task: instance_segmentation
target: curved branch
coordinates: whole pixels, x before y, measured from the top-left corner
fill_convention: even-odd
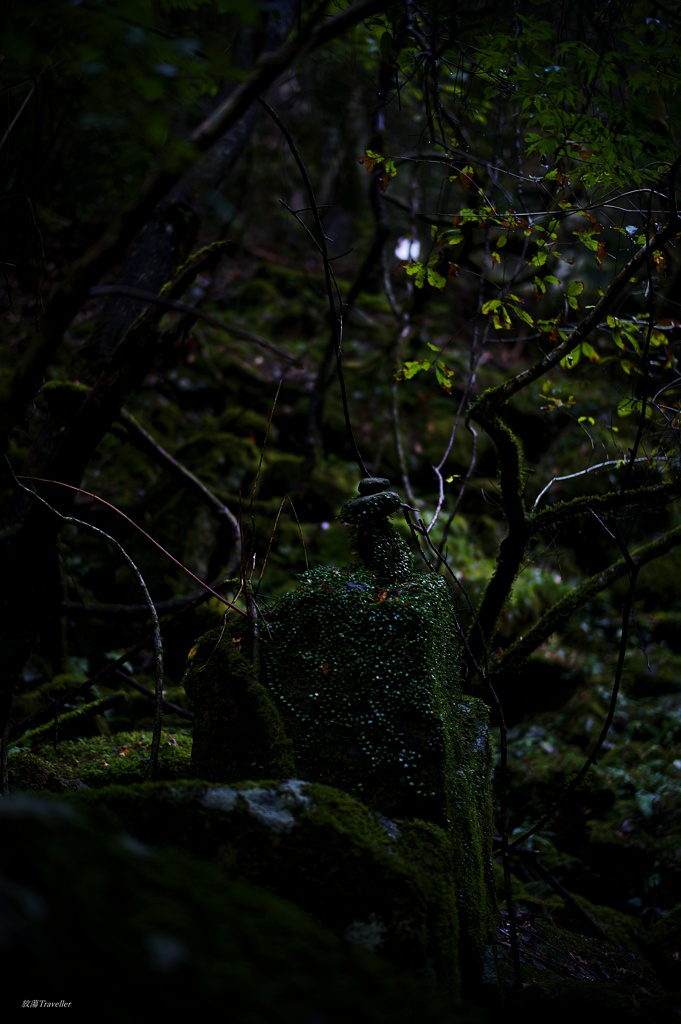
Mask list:
[[[153,458],[158,464],[167,468],[206,504],[220,520],[227,519],[233,532],[235,548],[240,550],[241,540],[241,529],[236,517],[224,502],[188,469],[180,463],[153,438],[130,413],[123,409],[118,418],[126,429],[130,441]]]
[[[157,768],[159,755],[163,709],[164,676],[163,671],[163,649],[159,617],[143,576],[136,564],[120,542],[102,529],[86,521],[70,516],[63,515],[43,498],[14,477],[17,486],[56,516],[61,522],[81,527],[103,538],[119,552],[133,573],[142,591],[153,625],[153,639],[155,674],[155,711],[148,774],[148,779],[153,779]]]
[[[664,534],[614,563],[604,570],[591,576],[558,601],[526,634],[511,645],[495,663],[490,663],[489,674],[495,679],[508,673],[516,672],[531,653],[560,628],[582,607],[595,596],[632,571],[632,563],[637,569],[670,551],[681,543],[681,525]]]
[[[681,495],[681,479],[673,483],[652,485],[620,492],[613,491],[600,495],[589,495],[579,496],[567,501],[560,502],[532,516],[533,533],[541,532],[546,528],[578,517],[589,511],[607,512],[615,509],[619,511],[628,508],[644,509],[649,506],[658,508],[661,503]]]
[[[87,496],[107,506],[124,519],[157,548],[161,553],[178,567],[205,591],[232,610],[245,617],[246,613],[222,596],[201,580],[169,552],[149,534],[119,509],[98,495],[62,481],[21,475],[15,479],[20,480],[27,480],[42,483],[46,483],[62,487]],[[31,495],[36,493],[30,490]]]
[[[231,335],[239,340],[250,342],[275,354],[284,361],[293,365],[299,365],[301,361],[300,357],[292,356],[273,343],[239,327],[229,323],[192,305],[139,288],[122,285],[107,285],[90,288],[88,295],[93,297],[102,296],[120,296],[138,300],[145,303],[155,305],[167,310],[184,313],[202,321],[219,330]]]

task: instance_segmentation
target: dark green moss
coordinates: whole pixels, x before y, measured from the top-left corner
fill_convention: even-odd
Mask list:
[[[455,884],[464,937],[462,948],[467,974],[480,978],[485,951],[493,940],[496,912],[491,876],[490,748],[487,731],[487,708],[481,701],[461,697],[458,680],[458,653],[453,639],[451,598],[444,579],[434,575],[412,575],[405,581],[388,587],[367,570],[318,569],[302,575],[299,590],[283,596],[270,623],[269,639],[260,646],[264,681],[277,700],[303,778],[326,783],[356,794],[371,808],[392,818],[428,820],[447,829],[453,853]]]
[[[580,897],[579,904],[586,917],[554,895],[545,900],[526,900],[526,886],[518,884],[516,917],[520,938],[520,955],[523,990],[512,992],[512,971],[508,946],[508,928],[504,917],[502,951],[499,963],[504,997],[505,1016],[526,1015],[564,1018],[567,1012],[586,1024],[598,1024],[611,1019],[642,1024],[666,1024],[677,1019],[675,1001],[672,995],[664,992],[635,939],[632,919],[605,907],[592,904]],[[597,930],[589,926],[589,922],[595,922]]]
[[[104,1024],[138,1024],[157,1016],[163,1019],[233,1020],[243,1024],[298,1024],[315,1021],[367,1024],[442,1024],[451,1019],[452,1007],[431,986],[331,934],[300,908],[244,881],[225,877],[224,870],[177,850],[155,851],[104,823],[92,808],[78,810],[64,801],[23,797],[1,801],[0,818],[4,839],[0,853],[3,905],[3,1000],[5,1015],[23,1007],[27,998],[70,1002],[66,1012],[92,1016],[92,999],[99,1000],[95,1017]]]
[[[244,652],[246,626],[242,620],[227,619],[221,627],[204,635],[190,652],[185,680],[185,687],[194,711],[194,725],[191,774],[212,781],[232,781],[264,774],[274,777],[285,777],[295,773],[290,743],[285,734],[281,719],[269,693],[257,680],[253,663]]]
[[[142,782],[147,776],[152,740],[152,731],[120,732],[111,736],[99,736],[88,739],[36,746],[29,750],[16,749],[11,751],[8,760],[10,791],[45,789],[56,791],[73,789],[79,786],[100,787],[118,783]],[[159,779],[174,779],[186,777],[190,771],[191,738],[184,732],[170,733],[163,730],[159,755]]]
[[[377,810],[400,817],[430,817],[446,821],[442,769],[447,747],[442,715],[458,697],[457,654],[450,630],[451,603],[444,579],[433,575],[413,576],[409,582],[387,589],[367,570],[345,571],[324,568],[302,574],[299,589],[282,597],[270,622],[269,638],[262,643],[263,680],[274,695],[295,747],[297,761],[304,777],[350,789]]]
[[[83,809],[101,809],[136,837],[155,846],[175,845],[224,866],[230,877],[240,877],[300,906],[334,934],[380,955],[411,974],[433,980],[453,998],[458,990],[458,913],[453,850],[447,832],[427,823],[396,824],[370,813],[360,802],[339,790],[298,781],[245,783],[232,787],[187,781],[178,783],[147,783],[132,787],[109,787],[106,791],[82,792],[71,798]]]
[[[382,490],[374,493],[363,493],[345,503],[340,510],[339,519],[350,527],[353,550],[362,566],[374,574],[380,582],[387,584],[407,579],[412,567],[412,556],[407,546],[388,518],[402,507],[400,498],[394,491]],[[385,480],[379,479],[378,484],[388,484]],[[376,478],[365,478],[371,481]]]

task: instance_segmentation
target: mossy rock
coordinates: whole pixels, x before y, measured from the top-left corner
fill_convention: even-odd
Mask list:
[[[374,814],[350,796],[332,788],[299,781],[244,783],[231,787],[195,781],[153,783],[80,793],[71,797],[80,808],[102,808],[141,841],[159,846],[174,845],[222,866],[231,877],[242,878],[298,905],[334,934],[384,957],[402,970],[435,982],[453,998],[459,986],[458,898],[452,848],[446,831],[426,822],[393,823]]]
[[[303,777],[348,789],[376,810],[394,817],[421,817],[447,826],[453,819],[455,801],[449,791],[459,769],[478,771],[483,790],[489,755],[486,740],[487,708],[480,702],[461,698],[457,675],[458,655],[452,639],[452,602],[444,579],[434,575],[411,575],[403,582],[388,586],[367,570],[322,568],[302,574],[298,589],[283,596],[269,620],[267,635],[261,645],[261,674],[293,742],[297,767]],[[463,730],[472,742],[472,750],[462,751],[463,763],[455,763],[456,734]]]
[[[295,762],[301,777],[341,788],[357,796],[374,811],[398,819],[425,819],[447,830],[452,843],[468,975],[480,977],[497,918],[491,880],[492,822],[487,708],[481,701],[461,696],[458,678],[458,654],[453,638],[453,603],[444,579],[433,574],[405,574],[399,582],[387,584],[367,569],[320,568],[302,575],[299,588],[280,599],[261,647],[261,678],[272,694],[294,747]]]
[[[194,712],[194,722],[191,772],[186,773],[209,781],[230,782],[255,776],[286,777],[295,773],[291,744],[270,694],[258,681],[254,665],[247,655],[248,639],[247,623],[242,619],[231,618],[199,639],[190,652],[184,680],[185,688]]]
[[[141,1024],[153,1016],[162,1019],[230,1020],[245,1024],[298,1024],[305,1022],[376,1024],[444,1024],[452,1019],[452,1005],[427,984],[397,971],[385,961],[336,937],[296,906],[242,880],[227,878],[223,869],[178,850],[155,851],[135,838],[108,827],[92,811],[57,798],[22,796],[0,801],[0,819],[4,840],[0,850],[2,909],[3,1008],[6,1016],[36,998],[91,1017],[96,1000],[96,1019],[104,1024]],[[456,1021],[475,1021],[464,1010]]]
[[[254,776],[259,766],[263,774],[280,778],[294,765],[296,777],[355,794],[373,813],[400,820],[404,828],[429,827],[444,836],[451,863],[451,880],[463,932],[459,950],[464,975],[480,984],[494,939],[496,910],[491,867],[492,825],[488,707],[480,700],[462,695],[459,682],[459,652],[454,638],[455,606],[444,579],[434,573],[414,574],[408,548],[389,520],[402,504],[383,478],[364,477],[358,488],[360,495],[343,505],[339,518],[349,527],[353,548],[362,565],[349,569],[321,568],[302,574],[298,588],[284,595],[260,626],[257,645],[248,622],[229,620],[221,630],[203,637],[191,655],[186,685],[195,714],[193,769],[200,778],[227,782]],[[258,647],[259,678],[250,655]]]
[[[119,733],[53,745],[46,743],[28,750],[17,749],[10,752],[8,760],[9,791],[46,790],[57,792],[68,791],[84,787],[97,787],[138,782],[147,779],[151,752],[152,730]],[[184,732],[170,732],[162,731],[156,777],[160,779],[174,779],[185,778],[191,773],[190,764],[191,738]]]
[[[558,1016],[559,1020],[576,1018],[584,1024],[600,1024],[609,1019],[641,1024],[667,1024],[677,1019],[675,997],[663,985],[666,979],[656,974],[650,959],[641,948],[641,935],[634,919],[611,908],[591,903],[582,897],[565,901],[554,894],[526,898],[533,884],[518,882],[514,887],[517,901],[515,911],[519,942],[519,958],[523,986],[521,991],[515,990],[509,942],[508,913],[502,912],[500,969],[505,1017],[526,1016]]]

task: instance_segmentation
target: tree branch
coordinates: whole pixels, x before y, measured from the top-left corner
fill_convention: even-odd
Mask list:
[[[299,365],[301,361],[300,357],[292,356],[273,343],[239,327],[229,323],[192,305],[141,289],[123,285],[106,285],[91,288],[88,294],[92,296],[121,296],[131,298],[169,310],[188,314],[240,340],[246,341],[271,352],[289,364]]]
[[[120,258],[159,203],[188,169],[227,131],[244,115],[249,108],[280,74],[307,53],[341,35],[360,21],[393,6],[392,0],[359,0],[359,2],[317,26],[313,21],[302,27],[294,39],[260,58],[253,72],[188,136],[186,149],[176,153],[172,169],[162,164],[151,170],[131,204],[108,227],[99,239],[73,266],[67,279],[56,287],[46,306],[44,320],[19,365],[0,422],[0,448],[4,449],[10,427],[22,419],[25,407],[38,386],[45,367],[51,362],[61,337],[84,302],[89,291],[113,263]]]
[[[642,246],[615,277],[605,293],[591,311],[575,329],[545,357],[526,370],[500,385],[485,392],[477,399],[471,410],[471,417],[482,424],[480,417],[501,409],[511,397],[545,374],[581,344],[604,319],[632,277],[648,260],[653,253],[659,250],[678,233],[681,227],[678,214],[675,195],[677,174],[681,165],[681,157],[677,157],[670,169],[669,203],[670,214],[666,225]]]
[[[517,672],[529,655],[562,626],[582,607],[595,596],[632,571],[632,563],[639,568],[668,552],[681,543],[681,525],[635,550],[629,557],[620,559],[604,570],[589,577],[562,598],[524,635],[507,648],[498,660],[490,663],[489,673],[496,681],[501,676]]]

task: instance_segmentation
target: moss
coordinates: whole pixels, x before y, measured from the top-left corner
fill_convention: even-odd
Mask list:
[[[367,570],[318,569],[302,575],[299,589],[282,598],[270,623],[270,638],[262,644],[263,679],[275,697],[294,747],[296,762],[304,778],[343,788],[360,797],[369,807],[390,817],[428,820],[447,829],[452,847],[459,910],[464,924],[464,957],[467,974],[479,978],[484,952],[493,938],[496,911],[491,882],[491,837],[493,832],[489,788],[490,757],[486,706],[474,699],[462,700],[458,689],[456,648],[452,639],[452,602],[444,580],[436,575],[410,576],[407,581],[388,587]]]
[[[681,905],[674,908],[657,922],[645,937],[645,943],[647,951],[664,982],[677,991],[681,991]]]
[[[447,831],[425,822],[393,823],[375,815],[349,795],[329,787],[296,781],[240,783],[233,788],[186,780],[179,783],[147,783],[132,787],[113,787],[68,798],[84,809],[102,808],[140,840],[158,846],[175,845],[224,866],[230,877],[242,878],[296,904],[314,916],[318,923],[346,940],[372,950],[410,974],[433,980],[454,999],[458,988],[458,915],[453,852]]]
[[[151,731],[119,733],[109,736],[100,736],[84,740],[63,742],[52,746],[45,744],[29,750],[16,749],[10,752],[8,760],[10,790],[32,790],[44,788],[55,791],[72,789],[79,786],[100,787],[116,783],[131,783],[146,779],[152,739]],[[159,778],[175,779],[188,776],[190,770],[190,738],[186,734],[162,732],[159,760]]]
[[[275,778],[295,774],[290,742],[286,737],[280,716],[268,691],[257,680],[253,663],[243,651],[246,627],[243,620],[227,619],[220,628],[210,631],[199,640],[190,653],[185,678],[185,687],[194,711],[194,723],[191,774],[212,781],[227,782],[265,774]]]
[[[18,722],[28,718],[42,709],[53,700],[66,695],[85,681],[86,675],[69,672],[54,675],[47,681],[41,683],[38,687],[15,696],[12,706],[13,719]]]
[[[95,700],[83,702],[71,710],[59,713],[51,720],[21,734],[18,738],[18,744],[22,746],[34,745],[43,742],[50,742],[52,736],[56,734],[62,739],[71,739],[75,737],[80,737],[89,730],[99,733],[101,721],[100,712],[106,710],[111,702],[111,698],[108,694]],[[86,719],[92,719],[91,723],[86,723]]]
[[[400,819],[418,819],[442,830],[451,859],[450,886],[464,926],[461,958],[467,974],[478,979],[494,933],[496,909],[491,874],[492,827],[487,706],[473,698],[463,699],[459,687],[459,655],[453,636],[454,604],[443,577],[412,573],[410,552],[387,519],[401,504],[384,479],[364,478],[359,496],[344,504],[340,518],[349,525],[362,566],[351,570],[320,568],[301,575],[298,589],[281,597],[260,636],[261,687],[243,650],[246,624],[229,619],[222,632],[206,635],[191,654],[186,686],[196,712],[192,761],[195,775],[220,782],[263,774],[281,778],[295,764],[299,778],[329,785],[358,796],[373,812]],[[382,921],[373,913],[356,921],[357,933],[378,941]]]
[[[674,998],[664,992],[633,938],[632,920],[605,907],[596,906],[581,898],[580,905],[589,917],[602,930],[585,935],[584,918],[577,917],[570,906],[555,909],[555,897],[547,900],[543,911],[539,900],[529,911],[520,885],[520,904],[516,908],[516,917],[520,938],[520,955],[523,990],[512,993],[512,974],[508,944],[508,929],[504,923],[500,970],[506,994],[503,1004],[509,1016],[515,1013],[556,1014],[562,1019],[566,1008],[586,1024],[597,1024],[612,1018],[629,1022],[664,1022],[676,1020]]]
[[[95,992],[101,999],[96,1018],[106,1024],[139,1024],[152,1016],[239,1020],[240,1024],[297,1024],[321,1019],[329,1024],[411,1024],[416,1020],[436,1024],[451,1020],[451,1003],[434,992],[432,986],[339,939],[296,906],[246,882],[226,877],[222,869],[177,850],[154,851],[134,838],[106,825],[91,807],[86,811],[52,799],[23,798],[1,801],[0,816],[5,841],[0,850],[0,874],[3,881],[5,934],[12,937],[3,950],[3,1006],[18,1010],[27,997],[66,1001],[78,1012]]]
[[[301,575],[299,589],[283,596],[270,620],[269,638],[262,643],[263,680],[274,695],[306,777],[349,789],[388,815],[428,817],[428,801],[435,801],[446,818],[439,770],[446,747],[440,712],[447,700],[456,699],[456,656],[448,629],[449,595],[443,579],[433,576],[416,577],[410,583],[387,589],[369,572],[317,569]],[[434,697],[434,677],[445,692]]]
[[[362,480],[359,486],[360,496],[347,501],[341,508],[339,519],[349,526],[354,551],[363,567],[374,574],[379,582],[390,583],[406,579],[412,569],[412,557],[408,548],[390,521],[390,516],[402,507],[398,494],[386,489],[389,485],[388,479],[368,477]]]

